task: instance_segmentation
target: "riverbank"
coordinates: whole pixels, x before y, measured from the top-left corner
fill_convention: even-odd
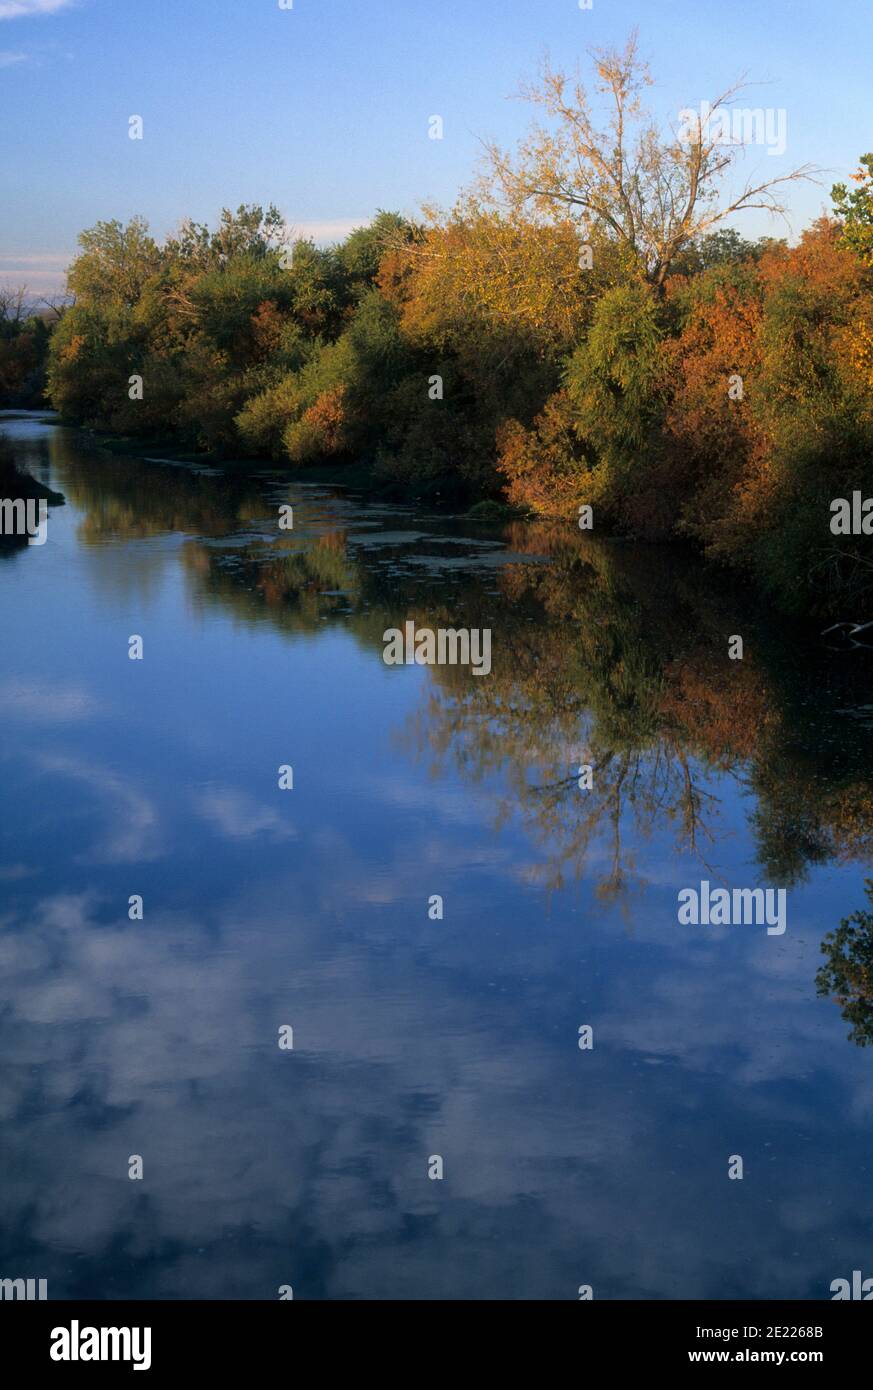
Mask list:
[[[218,451],[198,451],[179,447],[179,442],[171,436],[157,435],[147,439],[85,429],[74,422],[57,419],[56,423],[77,429],[94,447],[118,457],[130,457],[219,469],[232,474],[286,473],[290,481],[313,485],[343,487],[374,500],[419,505],[456,514],[456,509],[450,500],[442,498],[440,487],[426,487],[380,475],[372,461],[364,460],[312,462],[292,467],[267,457],[244,457],[228,455]],[[492,499],[480,499],[460,513],[474,520],[486,521],[533,520],[533,513]]]

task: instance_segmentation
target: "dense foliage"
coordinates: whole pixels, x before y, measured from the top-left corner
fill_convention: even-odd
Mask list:
[[[834,216],[821,218],[794,247],[776,240],[746,241],[723,223],[739,207],[778,207],[774,185],[809,175],[802,169],[720,201],[718,182],[738,157],[700,123],[687,140],[658,133],[640,102],[649,77],[632,41],[625,52],[598,57],[595,90],[611,104],[612,119],[601,129],[584,90],[548,68],[533,96],[554,124],[525,141],[514,158],[492,150],[492,171],[448,213],[427,212],[419,224],[386,212],[329,249],[301,239],[287,246],[279,211],[248,205],[223,213],[217,231],[189,222],[160,246],[142,220],[102,222],[84,233],[68,281],[73,302],[52,335],[47,391],[63,417],[86,426],[238,457],[269,457],[295,466],[363,464],[374,483],[455,505],[478,501],[506,502],[523,512],[571,520],[589,506],[597,528],[651,540],[683,538],[720,563],[748,572],[784,606],[858,620],[873,589],[869,540],[860,523],[834,535],[832,503],[873,492],[873,156],[864,156],[853,189],[834,187]],[[15,328],[15,362],[24,364],[36,326]]]
[[[0,409],[37,409],[45,403],[46,367],[53,314],[38,312],[28,304],[26,290],[0,289]]]
[[[793,249],[774,240],[753,244],[722,230],[690,246],[660,292],[606,240],[592,247],[591,269],[581,265],[577,229],[565,218],[547,223],[498,212],[470,199],[447,216],[412,225],[388,213],[328,250],[304,241],[282,248],[276,211],[247,208],[224,215],[217,233],[191,225],[159,247],[141,222],[100,224],[85,234],[69,280],[75,299],[52,336],[49,381],[51,401],[66,419],[124,435],[175,438],[190,447],[292,463],[370,461],[377,477],[452,502],[504,497],[526,512],[574,518],[583,502],[594,506],[597,526],[648,539],[689,537],[713,559],[752,570],[784,603],[829,611],[870,592],[873,569],[862,537],[832,535],[830,502],[870,487],[873,444],[873,268],[858,233],[865,207],[816,223]]]

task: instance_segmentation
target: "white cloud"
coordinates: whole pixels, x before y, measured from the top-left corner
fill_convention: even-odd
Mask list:
[[[26,60],[27,55],[23,53],[8,51],[0,51],[0,68],[11,66]]]
[[[275,809],[258,804],[246,794],[227,788],[212,787],[194,800],[201,817],[212,824],[222,834],[231,839],[244,839],[263,832],[271,833],[276,839],[296,839],[296,831],[284,821]]]
[[[54,13],[69,6],[73,0],[0,0],[0,20],[30,17],[45,14]]]
[[[16,288],[23,284],[42,294],[57,294],[65,291],[66,279],[66,268],[74,257],[72,252],[36,254],[32,255],[0,251],[0,287]]]
[[[92,789],[104,803],[106,810],[106,825],[95,847],[75,862],[82,863],[131,863],[153,859],[162,854],[159,817],[155,805],[120,773],[73,757],[45,754],[36,760],[45,772],[73,779]]]
[[[31,868],[24,864],[18,863],[5,866],[0,866],[0,882],[16,882],[22,879],[29,878],[39,872],[36,868]]]
[[[21,680],[10,680],[0,685],[0,713],[3,717],[23,720],[30,723],[51,724],[60,724],[92,718],[101,710],[99,703],[85,688],[75,684],[55,683]]]

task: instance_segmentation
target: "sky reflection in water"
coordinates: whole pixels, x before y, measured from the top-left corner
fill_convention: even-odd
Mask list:
[[[50,513],[48,544],[0,556],[0,746],[4,804],[0,854],[0,1274],[48,1277],[50,1297],[273,1298],[289,1282],[296,1298],[571,1298],[588,1282],[598,1298],[828,1298],[831,1279],[873,1269],[869,1170],[873,1053],[854,1044],[837,1002],[815,995],[823,936],[864,905],[873,833],[867,658],[808,651],[680,557],[597,544],[550,527],[486,527],[360,503],[332,489],[114,458],[60,427],[0,420],[23,464],[67,499]],[[381,633],[411,618],[427,626],[492,626],[493,674],[384,666]],[[788,887],[788,929],[679,927],[676,893],[701,881]],[[598,769],[595,793],[580,793],[574,775],[587,750]],[[294,503],[295,532],[276,539],[276,507]],[[747,660],[727,663],[727,637],[745,634]],[[279,764],[294,764],[294,793],[277,791]],[[144,635],[145,661],[127,661],[129,634]],[[294,1053],[277,1049],[277,1028],[294,1024]],[[427,1180],[428,1155],[444,1156],[445,1181]],[[445,896],[445,921],[427,919],[431,893]],[[129,922],[126,902],[143,894],[145,922]],[[131,1153],[144,1155],[144,1182],[126,1177]],[[730,1154],[745,1158],[744,1181],[727,1180]],[[582,1023],[595,1028],[593,1052],[576,1047]]]

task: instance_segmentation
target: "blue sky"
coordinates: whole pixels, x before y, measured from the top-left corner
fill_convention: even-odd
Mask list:
[[[580,10],[578,0],[293,0],[292,10],[280,10],[278,0],[0,0],[0,121],[4,193],[0,203],[0,280],[57,290],[81,229],[101,219],[143,214],[160,237],[187,215],[213,221],[222,205],[276,201],[292,226],[321,240],[339,237],[383,207],[412,212],[425,200],[449,204],[474,172],[483,137],[513,143],[530,121],[529,107],[510,99],[520,80],[533,75],[544,52],[571,68],[594,45],[622,43],[635,25],[656,80],[651,102],[666,118],[711,96],[742,74],[760,83],[744,104],[786,108],[789,140],[784,157],[752,150],[747,167],[772,175],[809,161],[829,170],[821,185],[790,188],[792,230],[797,231],[827,204],[831,182],[852,172],[860,153],[873,147],[870,57],[873,46],[873,9],[869,0],[738,0],[705,5],[693,0],[595,0],[591,11]],[[784,225],[750,212],[737,226],[747,234],[784,233]],[[445,120],[444,140],[428,139],[428,118],[437,113]],[[144,140],[128,139],[128,119],[136,113],[144,119]]]

